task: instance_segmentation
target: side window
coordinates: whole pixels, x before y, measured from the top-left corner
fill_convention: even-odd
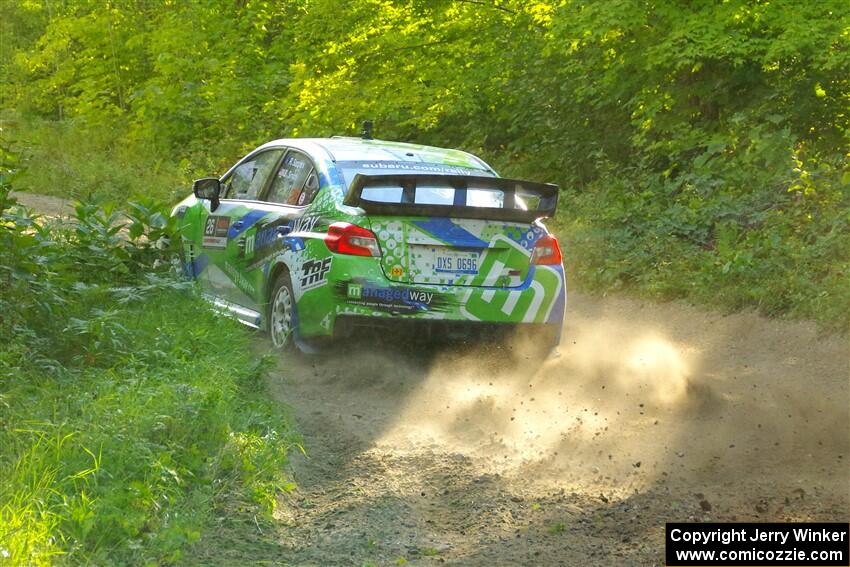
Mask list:
[[[268,150],[257,155],[237,167],[225,182],[225,190],[224,197],[228,199],[244,199],[248,200],[257,199],[268,178],[284,150]]]
[[[305,206],[311,203],[319,190],[319,179],[308,157],[300,152],[289,151],[283,161],[274,178],[270,191],[266,200],[270,202],[296,206]]]

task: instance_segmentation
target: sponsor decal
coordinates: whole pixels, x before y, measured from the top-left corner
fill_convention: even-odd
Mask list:
[[[291,220],[287,224],[290,229],[289,233],[312,232],[318,222],[320,217],[317,215],[308,215],[303,217]]]
[[[292,250],[300,250],[304,248],[302,239],[298,237],[289,236],[290,234],[308,232],[312,232],[318,223],[320,217],[317,215],[311,215],[300,218],[290,220],[284,223],[277,223],[266,225],[257,231],[256,244],[256,250],[259,251],[274,245],[278,240],[279,237],[283,237],[284,246]]]
[[[256,237],[256,232],[252,232],[254,233],[249,234],[244,237],[243,244],[241,248],[242,253],[246,259],[251,259],[254,255],[255,251]]]
[[[432,310],[443,311],[447,309],[448,302],[445,298],[434,292],[404,287],[383,287],[351,282],[342,282],[336,285],[344,289],[346,301],[351,304],[392,312],[413,313]]]
[[[420,162],[394,161],[362,161],[355,160],[336,162],[338,167],[359,169],[366,173],[370,174],[374,172],[385,172],[389,170],[393,173],[430,173],[464,175],[490,175],[487,171],[458,166],[434,163]]]
[[[413,305],[417,304],[424,305],[429,305],[433,299],[435,293],[403,288],[382,288],[364,287],[362,291],[362,298],[367,300],[370,299],[375,299],[387,302],[402,302],[408,305]]]
[[[328,257],[320,260],[310,260],[301,265],[302,275],[300,280],[302,291],[308,291],[327,284],[327,275],[330,270],[333,257]]]
[[[223,270],[239,289],[252,297],[256,295],[256,288],[245,276],[239,269],[238,267],[226,261],[223,266]]]
[[[256,241],[255,246],[256,250],[261,250],[266,248],[273,244],[278,234],[278,225],[270,225],[258,230],[256,234]]]
[[[258,228],[255,233],[246,235],[244,254],[247,259],[253,259],[254,264],[262,261],[275,251],[281,248],[292,252],[296,252],[306,249],[306,244],[302,237],[289,235],[297,233],[311,232],[317,225],[321,217],[317,215],[308,215],[308,216],[283,222],[273,222]]]
[[[226,248],[228,230],[230,226],[230,217],[221,215],[210,215],[206,220],[204,228],[202,246],[208,248]]]
[[[390,272],[391,276],[395,278],[399,278],[403,276],[404,272],[403,267],[399,265],[395,265],[391,268]]]
[[[359,284],[349,283],[347,289],[347,296],[349,299],[360,300],[362,297],[362,292],[363,286]]]

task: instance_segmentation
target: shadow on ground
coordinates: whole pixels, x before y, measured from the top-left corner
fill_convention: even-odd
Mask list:
[[[299,489],[282,499],[275,525],[253,531],[261,546],[228,545],[222,556],[230,561],[301,565],[424,564],[662,564],[665,521],[723,521],[848,520],[850,516],[850,405],[847,337],[822,336],[809,324],[770,321],[748,314],[725,317],[674,304],[645,306],[634,301],[577,296],[570,303],[561,356],[538,366],[522,344],[410,353],[384,344],[349,350],[319,360],[284,359],[269,384],[273,396],[290,405],[305,439],[308,458],[293,458],[293,473]]]

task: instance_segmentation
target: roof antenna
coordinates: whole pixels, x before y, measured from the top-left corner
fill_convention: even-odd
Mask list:
[[[373,139],[372,132],[373,122],[370,120],[365,120],[362,124],[362,130],[360,135],[363,140],[369,140]]]

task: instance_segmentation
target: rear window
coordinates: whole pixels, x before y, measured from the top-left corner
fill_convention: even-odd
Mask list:
[[[344,205],[360,207],[369,214],[419,216],[449,216],[459,218],[474,218],[528,222],[554,215],[557,206],[558,190],[557,185],[489,176],[450,175],[410,173],[398,174],[381,174],[374,175],[356,175],[344,200]]]
[[[461,206],[496,209],[505,208],[506,204],[505,190],[499,188],[489,187],[477,181],[464,188],[456,188],[451,186],[432,183],[405,188],[401,184],[391,183],[384,185],[372,185],[364,187],[361,192],[361,198],[366,201],[394,204]],[[508,207],[523,210],[538,210],[542,196],[518,186],[513,194],[515,202]]]

